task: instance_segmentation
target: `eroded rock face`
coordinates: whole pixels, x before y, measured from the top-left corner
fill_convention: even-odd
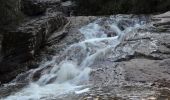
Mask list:
[[[62,31],[61,31],[64,26],[68,23],[68,19],[64,16],[69,14],[71,9],[66,9],[71,7],[70,3],[72,2],[69,2],[69,4],[59,0],[21,0],[21,9],[24,14],[28,16],[25,19],[26,21],[19,25],[18,28],[10,30],[9,32],[5,32],[3,36],[3,42],[0,35],[0,50],[3,55],[0,56],[0,71],[2,74],[0,78],[1,82],[6,82],[10,80],[15,77],[15,76],[21,72],[28,70],[30,68],[36,68],[33,66],[38,66],[37,64],[30,66],[33,62],[29,60],[34,60],[35,55],[39,52],[41,47],[48,45],[53,45],[58,42],[64,37],[65,37],[68,32]],[[61,13],[64,11],[65,14]],[[56,33],[53,35],[54,31]]]
[[[5,34],[4,34],[3,38],[4,37],[2,45],[2,53],[3,58],[0,64],[0,68],[1,76],[0,78],[1,82],[9,81],[12,77],[13,78],[19,73],[27,69],[25,65],[21,65],[26,62],[27,62],[32,59],[33,60],[35,55],[40,51],[40,47],[44,46],[46,42],[47,42],[49,38],[53,33],[55,31],[61,28],[67,23],[67,19],[62,15],[56,14],[52,14],[54,15],[44,16],[40,18],[33,19],[30,21],[25,23],[20,26],[15,30]],[[66,34],[63,33],[63,38]],[[62,38],[57,38],[58,40],[58,41]],[[14,74],[10,75],[8,75],[12,73]]]

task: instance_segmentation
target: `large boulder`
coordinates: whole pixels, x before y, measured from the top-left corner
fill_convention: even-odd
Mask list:
[[[26,63],[26,65],[22,65],[25,63],[30,61],[28,60],[34,59],[34,56],[39,52],[41,47],[48,41],[48,39],[52,34],[55,31],[62,28],[67,22],[67,20],[63,15],[59,14],[54,14],[52,15],[44,16],[40,18],[36,18],[31,20],[31,21],[25,23],[20,26],[15,30],[4,34],[2,44],[2,53],[3,58],[1,62],[0,63],[0,71],[1,75],[0,78],[1,82],[5,82],[8,81],[13,78],[18,74],[23,71],[27,70]],[[61,35],[64,36],[66,35]]]

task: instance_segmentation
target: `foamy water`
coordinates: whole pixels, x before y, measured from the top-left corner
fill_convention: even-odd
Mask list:
[[[87,25],[83,27],[79,30],[84,36],[85,38],[86,39],[70,46],[65,50],[65,54],[66,56],[59,64],[54,61],[58,58],[54,56],[52,60],[45,63],[38,68],[30,71],[28,77],[30,81],[29,85],[18,92],[3,99],[4,100],[49,100],[45,98],[53,98],[67,94],[72,93],[79,94],[90,91],[89,90],[89,88],[86,88],[90,85],[88,81],[89,79],[89,75],[92,69],[90,67],[95,61],[96,59],[104,57],[107,52],[111,49],[112,49],[120,43],[124,35],[125,34],[129,32],[135,28],[140,27],[139,23],[133,22],[136,24],[130,25],[123,30],[122,30],[118,27],[118,23],[123,19],[121,18],[116,18],[110,17],[101,26],[101,19],[99,19],[94,22]],[[35,81],[30,80],[32,79],[33,74],[41,70],[39,79]],[[112,32],[112,31],[117,35],[113,37],[108,37],[107,31]],[[133,18],[131,21],[134,22]]]

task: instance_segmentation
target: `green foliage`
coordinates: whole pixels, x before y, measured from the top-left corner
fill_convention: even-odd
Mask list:
[[[0,0],[0,28],[3,28],[7,26],[18,22],[21,16],[20,9],[20,4],[19,0]]]
[[[170,0],[72,0],[76,2],[77,8],[76,7],[77,14],[82,15],[105,15],[121,13],[134,13],[139,14],[143,13],[147,14],[148,13],[161,12],[165,11],[170,10]]]

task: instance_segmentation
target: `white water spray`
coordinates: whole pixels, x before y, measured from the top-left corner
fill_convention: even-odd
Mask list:
[[[94,63],[96,59],[103,58],[110,49],[112,49],[118,45],[123,37],[124,34],[129,32],[133,29],[139,26],[137,23],[130,25],[123,30],[121,30],[118,26],[119,21],[122,19],[112,17],[107,19],[102,25],[98,24],[103,20],[100,19],[81,28],[80,31],[84,36],[85,40],[78,43],[72,45],[66,49],[64,55],[67,55],[66,56],[58,65],[55,61],[58,57],[54,57],[52,61],[47,62],[36,69],[29,72],[29,79],[32,80],[31,78],[35,75],[34,74],[40,71],[40,77],[35,81],[30,81],[29,85],[13,95],[9,96],[3,99],[8,100],[47,100],[50,98],[54,98],[71,92],[79,94],[85,92],[86,92],[90,89],[86,88],[84,88],[90,84],[88,82],[89,78],[89,74],[91,70],[90,66]],[[117,35],[113,37],[108,37],[108,32],[112,31]]]

